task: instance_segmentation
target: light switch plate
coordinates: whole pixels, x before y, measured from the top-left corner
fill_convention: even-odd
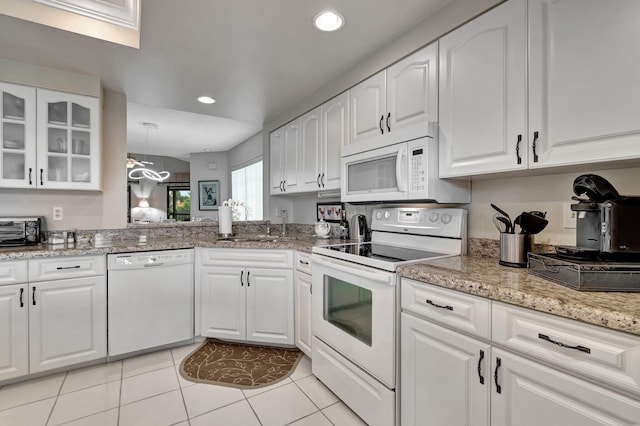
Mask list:
[[[61,221],[63,218],[63,208],[61,207],[53,207],[53,220],[56,221]]]

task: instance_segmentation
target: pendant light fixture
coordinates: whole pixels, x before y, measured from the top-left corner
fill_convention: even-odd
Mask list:
[[[136,161],[133,168],[128,172],[128,177],[133,180],[139,180],[145,178],[158,182],[162,182],[170,177],[170,172],[163,170],[159,172],[145,166],[149,165],[153,165],[153,163],[146,160],[146,156],[149,150],[149,133],[151,129],[155,130],[155,138],[160,150],[160,145],[158,133],[158,126],[156,123],[146,122],[141,123],[146,129],[146,146],[145,159],[142,161]],[[162,159],[161,151],[159,155]]]

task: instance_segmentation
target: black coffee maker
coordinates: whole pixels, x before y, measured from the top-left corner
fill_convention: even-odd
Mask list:
[[[578,176],[574,181],[573,190],[576,196],[571,198],[578,203],[571,205],[571,210],[576,212],[576,246],[558,246],[555,251],[560,255],[572,258],[599,258],[611,260],[619,260],[640,259],[640,227],[637,222],[640,217],[640,197],[621,196],[609,181],[600,176],[592,174]]]

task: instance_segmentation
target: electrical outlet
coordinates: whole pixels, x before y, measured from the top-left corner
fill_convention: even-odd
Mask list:
[[[280,207],[276,207],[275,210],[275,217],[280,217],[282,216],[282,212]]]
[[[55,221],[59,221],[63,219],[63,208],[61,207],[53,207],[53,220]]]
[[[566,229],[575,229],[577,225],[577,212],[571,210],[571,203],[563,203],[563,227]]]

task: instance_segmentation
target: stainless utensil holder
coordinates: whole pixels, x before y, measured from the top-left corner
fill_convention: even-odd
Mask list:
[[[534,246],[534,235],[528,234],[500,233],[500,259],[499,264],[505,266],[521,268],[527,267],[528,253],[532,251]]]

